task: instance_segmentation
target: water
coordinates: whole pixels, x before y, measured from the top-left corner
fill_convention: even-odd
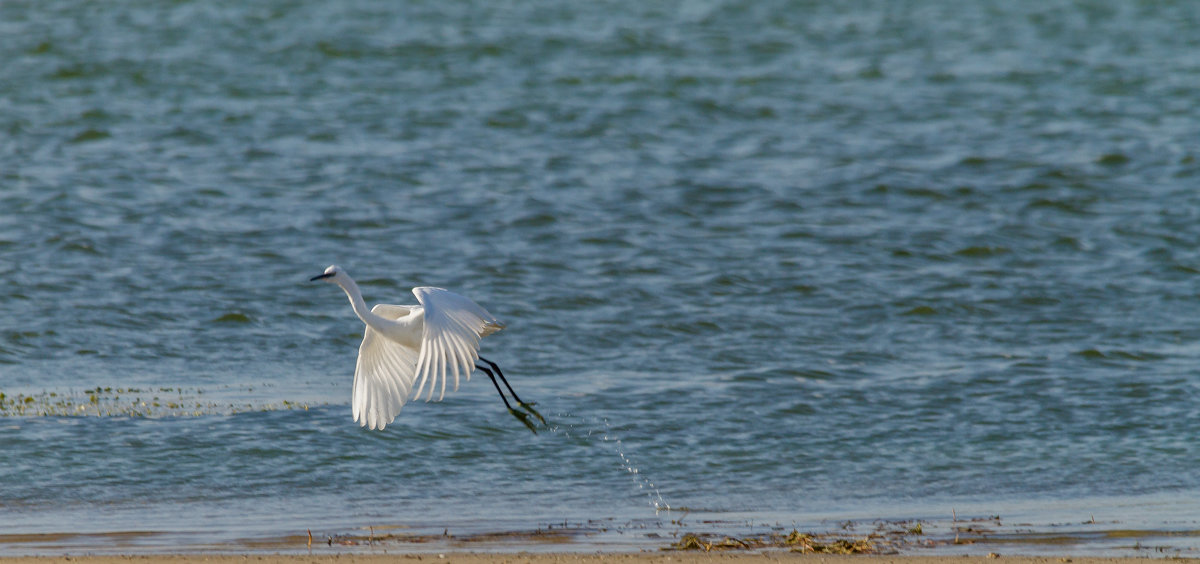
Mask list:
[[[6,542],[4,552],[92,550],[107,541],[124,550],[271,545],[300,550],[308,528],[320,539],[378,526],[439,533],[532,530],[559,523],[609,532],[580,537],[574,545],[657,547],[674,532],[729,523],[835,528],[839,521],[1001,516],[1040,531],[1094,519],[1115,529],[1195,530],[1200,512],[1200,292],[1200,202],[1194,121],[1200,67],[1192,56],[1200,8],[1190,3],[1091,2],[966,5],[955,2],[394,3],[294,1],[257,2],[5,2],[0,8],[0,387],[0,534],[95,533],[81,541]],[[412,403],[384,433],[361,430],[350,420],[350,382],[361,328],[338,290],[306,281],[334,262],[359,279],[369,302],[411,303],[410,286],[439,285],[467,294],[509,324],[482,348],[552,423],[536,437],[505,413],[488,381],[477,378],[441,404]],[[1200,545],[1187,535],[1171,541],[1188,554]]]

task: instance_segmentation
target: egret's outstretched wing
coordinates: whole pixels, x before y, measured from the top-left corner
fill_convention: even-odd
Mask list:
[[[428,378],[430,385],[428,400],[432,398],[434,388],[440,384],[439,402],[444,396],[445,388],[449,374],[453,373],[455,391],[458,387],[460,372],[468,379],[474,368],[474,363],[478,356],[479,339],[501,329],[505,326],[483,308],[464,296],[440,288],[430,287],[417,287],[412,290],[424,308],[424,325],[422,345],[416,363],[416,373],[420,379],[414,398],[421,394]]]
[[[388,339],[367,325],[360,347],[355,374],[352,398],[353,417],[356,422],[371,429],[383,429],[392,422],[410,396],[415,376],[415,367],[418,351]],[[379,303],[371,311],[377,315],[394,320],[410,314],[410,306],[393,306]]]

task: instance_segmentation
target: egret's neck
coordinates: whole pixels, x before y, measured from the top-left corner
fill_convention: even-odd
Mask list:
[[[353,279],[347,278],[337,281],[338,285],[344,290],[348,297],[357,316],[365,323],[370,326],[378,326],[384,319],[371,312],[364,302],[361,291]]]

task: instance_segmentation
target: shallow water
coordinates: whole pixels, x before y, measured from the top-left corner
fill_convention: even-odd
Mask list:
[[[1200,377],[1198,172],[1193,127],[1200,68],[1189,56],[1200,9],[1191,3],[1013,3],[986,7],[947,2],[404,3],[293,1],[264,2],[3,3],[0,12],[0,393],[0,529],[9,534],[149,531],[139,550],[343,533],[377,525],[487,532],[602,520],[641,547],[645,522],[674,531],[681,512],[726,521],[834,528],[839,521],[1001,515],[1040,531],[1094,518],[1116,529],[1192,530],[1200,510]],[[472,381],[441,404],[412,403],[384,433],[361,430],[350,419],[349,394],[360,325],[337,289],[306,281],[334,262],[359,279],[369,302],[411,303],[410,286],[439,285],[469,295],[509,325],[482,348],[552,423],[536,437],[505,413],[488,381]],[[1190,555],[1200,543],[1182,536],[1173,547]],[[11,543],[0,552],[52,550]]]

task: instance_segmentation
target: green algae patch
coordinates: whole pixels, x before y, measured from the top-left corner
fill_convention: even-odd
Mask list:
[[[108,131],[89,128],[75,135],[70,141],[72,143],[83,143],[111,138],[111,134]]]
[[[1011,250],[1009,248],[1001,246],[970,246],[957,250],[954,254],[959,257],[978,258],[984,258],[1010,254]]]
[[[239,324],[252,322],[251,317],[245,314],[236,312],[227,313],[213,320],[216,323],[226,323]]]
[[[1130,162],[1130,158],[1124,154],[1118,153],[1110,153],[1100,156],[1096,161],[1097,164],[1105,166],[1117,166],[1124,165]]]

